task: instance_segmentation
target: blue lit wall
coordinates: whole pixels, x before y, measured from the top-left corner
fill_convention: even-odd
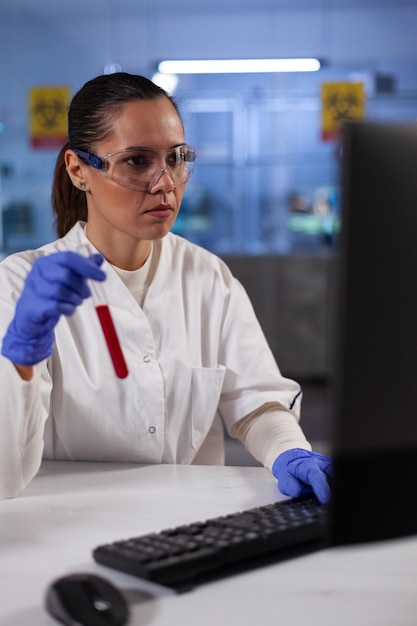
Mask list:
[[[176,96],[183,107],[189,139],[200,151],[197,171],[183,210],[195,218],[178,224],[178,229],[217,251],[252,253],[288,253],[294,246],[294,238],[287,228],[288,199],[293,192],[305,193],[309,202],[317,189],[333,185],[337,177],[337,159],[334,148],[320,141],[320,85],[322,81],[359,79],[366,82],[369,98],[369,114],[378,118],[414,120],[417,116],[417,2],[372,1],[365,8],[354,2],[349,3],[279,2],[239,3],[202,3],[180,0],[176,3],[105,0],[76,0],[70,3],[47,0],[0,4],[0,123],[1,207],[30,207],[30,227],[9,238],[5,251],[38,245],[54,237],[49,197],[51,177],[56,155],[54,150],[33,151],[28,144],[27,92],[33,86],[67,84],[74,93],[86,80],[103,72],[106,65],[116,63],[124,70],[152,76],[156,61],[163,58],[222,57],[317,56],[326,60],[329,66],[317,75],[262,75],[182,77]],[[375,90],[377,75],[393,77],[394,92],[380,95]],[[198,100],[219,100],[220,112],[195,112],[194,103]],[[301,240],[301,244],[308,246],[308,237]]]

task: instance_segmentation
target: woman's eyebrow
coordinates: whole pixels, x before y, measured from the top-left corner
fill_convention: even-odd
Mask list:
[[[124,150],[139,150],[157,152],[164,152],[178,148],[184,147],[187,146],[187,143],[179,143],[181,144],[177,144],[170,147],[165,150],[156,150],[152,148],[144,146],[129,146],[123,149]]]

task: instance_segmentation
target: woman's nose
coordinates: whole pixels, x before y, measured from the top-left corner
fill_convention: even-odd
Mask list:
[[[159,189],[160,188],[166,188],[167,190],[171,190],[175,188],[174,182],[171,169],[166,165],[158,171],[153,179],[149,184],[148,191],[153,190],[157,185]]]

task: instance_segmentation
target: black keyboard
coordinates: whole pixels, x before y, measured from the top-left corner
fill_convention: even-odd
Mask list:
[[[102,545],[94,549],[93,558],[97,563],[182,591],[202,583],[308,552],[323,547],[327,534],[327,508],[313,496],[279,502],[170,529]]]

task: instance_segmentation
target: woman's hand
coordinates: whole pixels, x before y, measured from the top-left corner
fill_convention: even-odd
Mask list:
[[[61,315],[71,316],[82,301],[92,295],[87,283],[88,279],[103,281],[106,275],[99,267],[103,261],[102,255],[96,254],[86,257],[72,251],[65,251],[38,258],[27,276],[22,293],[16,305],[14,317],[7,330],[2,343],[2,354],[17,366],[31,366],[50,356],[53,351],[54,329]]]
[[[309,493],[314,493],[320,502],[324,504],[328,503],[331,498],[331,492],[328,480],[330,478],[332,469],[332,460],[328,457],[321,454],[298,448],[294,448],[281,453],[274,462],[272,469],[273,474],[278,480],[278,487],[283,494],[293,497],[297,497]]]

